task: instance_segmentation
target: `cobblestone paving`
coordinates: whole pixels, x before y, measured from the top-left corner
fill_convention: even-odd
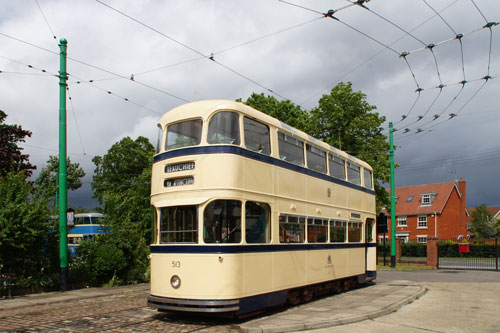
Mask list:
[[[133,294],[109,296],[43,305],[0,312],[0,332],[72,332],[76,331],[95,332],[107,331],[112,332],[239,332],[238,323],[233,321],[213,318],[200,318],[195,315],[185,315],[160,313],[146,306],[146,292]]]

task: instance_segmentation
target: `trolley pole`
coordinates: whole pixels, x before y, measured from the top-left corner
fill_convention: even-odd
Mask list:
[[[393,125],[391,121],[389,124],[390,148],[390,173],[391,181],[390,179],[391,187],[391,267],[394,268],[396,267],[396,247],[395,216],[395,191],[394,168],[394,156],[393,133]]]
[[[67,75],[66,68],[67,46],[67,39],[61,39],[59,45],[60,49],[59,94],[59,171],[58,175],[59,185],[59,224],[60,266],[61,272],[60,291],[67,291],[68,277],[67,229],[67,188],[66,159],[67,151],[66,144],[67,140],[66,133],[66,99]]]

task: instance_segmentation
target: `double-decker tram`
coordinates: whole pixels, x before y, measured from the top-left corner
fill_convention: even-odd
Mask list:
[[[151,202],[155,209],[154,241],[151,247],[151,293],[148,297],[148,305],[161,310],[219,313],[241,316],[266,308],[309,300],[316,294],[344,290],[358,283],[376,279],[375,198],[372,168],[366,163],[248,106],[234,101],[213,100],[189,103],[170,110],[159,121],[159,143],[152,170]]]
[[[107,231],[103,224],[102,224],[105,217],[102,213],[92,212],[90,213],[85,213],[75,214],[74,217],[73,224],[70,229],[68,233],[68,248],[72,256],[75,254],[80,244],[84,241],[90,239],[94,239],[98,235],[105,234]]]

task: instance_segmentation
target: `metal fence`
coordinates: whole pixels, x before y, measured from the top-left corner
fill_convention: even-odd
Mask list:
[[[443,269],[456,269],[479,270],[487,270],[500,271],[500,246],[498,238],[492,238],[490,239],[470,239],[466,241],[448,240],[440,240],[438,244],[438,268]]]

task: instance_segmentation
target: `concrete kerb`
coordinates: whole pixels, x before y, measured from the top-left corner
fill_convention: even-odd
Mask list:
[[[245,326],[245,324],[240,325],[240,330],[244,332],[253,333],[268,333],[289,332],[293,332],[331,327],[349,324],[386,315],[396,311],[405,305],[411,303],[425,294],[427,289],[420,285],[414,284],[414,286],[418,286],[418,290],[389,305],[385,306],[380,309],[375,311],[371,311],[361,314],[351,316],[347,316],[343,318],[327,319],[302,323],[288,324],[280,323],[272,324],[273,320],[269,320],[269,323],[260,325],[256,327]],[[399,285],[394,282],[389,285]],[[408,284],[401,284],[401,286],[408,286]]]

